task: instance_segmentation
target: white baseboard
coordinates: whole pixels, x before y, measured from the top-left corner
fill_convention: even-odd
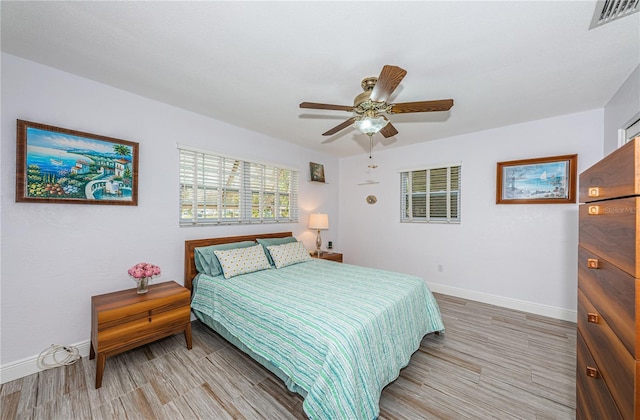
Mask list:
[[[494,295],[433,283],[428,283],[429,288],[434,292],[476,301],[517,310],[572,322],[577,322],[577,312],[570,310]],[[42,371],[38,366],[38,355],[32,356],[6,365],[0,366],[0,383],[4,383]],[[89,355],[90,344],[89,340],[73,345],[78,348],[80,356],[84,357]]]
[[[0,366],[0,385],[41,371],[44,370],[38,367],[38,362],[39,354],[14,362]],[[80,355],[82,357],[88,356],[90,351],[90,342],[89,340],[79,343],[72,345],[77,348]]]
[[[577,322],[577,311],[564,309],[501,296],[493,295],[475,291],[453,287],[435,283],[428,283],[429,288],[434,292],[494,305],[530,313],[571,322]]]

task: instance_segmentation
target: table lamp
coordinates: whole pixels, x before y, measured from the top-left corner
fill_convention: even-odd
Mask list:
[[[316,251],[319,258],[320,256],[320,250],[322,242],[320,231],[323,230],[327,230],[329,227],[328,218],[328,214],[323,214],[317,213],[315,214],[311,214],[309,218],[309,223],[308,225],[309,229],[313,229],[317,230],[316,247]]]

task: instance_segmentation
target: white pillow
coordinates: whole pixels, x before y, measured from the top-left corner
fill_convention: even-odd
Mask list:
[[[267,246],[268,249],[277,269],[290,265],[311,260],[309,253],[304,246],[302,242],[293,242],[287,244]]]
[[[225,278],[228,279],[235,276],[271,268],[262,245],[258,245],[245,248],[239,248],[228,250],[213,250],[220,263]]]

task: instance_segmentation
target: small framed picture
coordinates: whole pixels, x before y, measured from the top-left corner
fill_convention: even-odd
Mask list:
[[[568,155],[503,162],[498,162],[497,170],[496,204],[557,204],[576,203],[577,155]]]
[[[311,181],[324,183],[325,181],[324,166],[321,164],[310,162],[310,175]]]
[[[17,120],[16,187],[16,202],[121,205],[137,206],[138,198],[138,166],[139,144],[134,142],[32,122]]]

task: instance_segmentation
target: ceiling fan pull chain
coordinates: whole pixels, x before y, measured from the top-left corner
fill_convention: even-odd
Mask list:
[[[372,137],[373,133],[368,134],[369,136],[370,142],[369,159],[372,159]]]
[[[372,138],[373,134],[369,134],[370,140],[370,144],[369,157],[370,161],[368,167],[368,168],[372,170],[377,168],[378,167],[374,162],[372,158],[372,152],[373,140]]]

